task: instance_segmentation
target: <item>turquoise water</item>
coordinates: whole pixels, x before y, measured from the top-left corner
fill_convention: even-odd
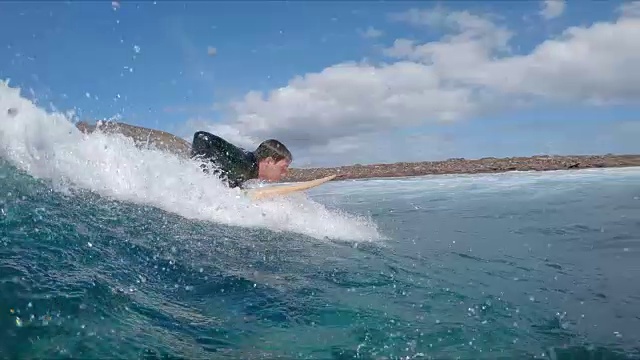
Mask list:
[[[361,215],[377,225],[378,240],[314,237],[294,231],[228,225],[191,218],[151,206],[110,198],[82,188],[60,191],[48,179],[37,179],[4,160],[0,166],[0,335],[1,358],[179,358],[398,359],[429,358],[494,359],[498,358],[617,359],[640,358],[640,264],[640,168],[543,173],[524,173],[334,182],[310,192],[309,197],[329,210]]]
[[[291,359],[640,359],[640,281],[640,168],[330,182],[303,195],[255,203],[206,176],[196,163],[150,149],[137,149],[129,138],[105,134],[82,135],[65,115],[47,112],[0,83],[0,109],[18,109],[11,116],[0,110],[0,358]]]

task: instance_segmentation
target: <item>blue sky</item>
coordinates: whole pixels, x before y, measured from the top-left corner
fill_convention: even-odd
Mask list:
[[[617,79],[624,78],[620,64],[603,61],[605,72],[566,90],[567,101],[553,102],[556,86],[516,84],[506,90],[499,81],[480,80],[485,72],[457,76],[475,65],[452,69],[450,64],[470,56],[446,53],[437,67],[439,81],[464,81],[464,91],[478,87],[490,90],[491,100],[481,103],[473,102],[469,111],[416,104],[424,93],[424,102],[442,102],[430,94],[439,89],[415,90],[418,85],[400,84],[392,88],[400,94],[412,93],[412,103],[392,105],[387,116],[368,123],[367,100],[376,101],[369,86],[361,84],[366,72],[348,78],[346,71],[335,79],[322,71],[340,63],[365,61],[375,68],[403,61],[418,63],[426,76],[432,71],[417,50],[388,52],[396,39],[409,39],[418,44],[445,42],[458,25],[474,34],[478,27],[464,25],[482,17],[512,32],[507,53],[493,47],[499,57],[529,56],[544,41],[556,38],[571,25],[589,28],[596,22],[616,22],[622,1],[567,3],[553,19],[541,17],[542,1],[508,2],[337,2],[215,2],[121,1],[116,9],[109,1],[92,2],[0,2],[0,78],[8,79],[43,106],[65,110],[76,109],[82,120],[93,121],[120,115],[124,122],[166,130],[186,137],[201,128],[220,132],[245,147],[265,137],[280,137],[295,150],[300,166],[329,165],[357,162],[435,160],[440,158],[524,155],[539,153],[595,153],[640,151],[640,142],[629,133],[640,135],[637,92],[633,84],[616,90]],[[443,26],[393,19],[393,14],[406,14],[409,10],[438,12]],[[249,91],[265,92],[263,102],[251,103],[232,113],[225,106],[232,101],[241,101]],[[579,56],[574,59],[563,57],[558,61],[571,70],[570,61],[576,61],[575,69],[584,66],[585,58],[600,59],[598,52]],[[501,63],[501,69],[514,69],[514,78],[530,79],[529,84],[539,78],[526,73],[522,66]],[[585,104],[580,96],[617,101],[618,105]],[[494,38],[493,30],[482,23],[479,45]],[[273,100],[265,94],[280,87],[289,92]],[[524,107],[510,108],[516,99],[535,97]],[[449,111],[460,112],[448,123],[441,123]],[[261,126],[252,125],[249,114],[259,114]],[[636,55],[621,52],[615,58],[634,60]],[[298,85],[290,85],[291,80],[315,72],[314,78],[300,78]],[[399,101],[395,94],[385,93],[380,100]],[[470,18],[446,16],[465,12],[479,18]],[[489,57],[478,68],[494,69]],[[567,73],[566,84],[583,77]],[[636,22],[630,22],[627,28],[614,31],[635,31]],[[296,108],[315,109],[303,116]],[[557,80],[560,73],[548,71],[550,79]],[[216,47],[216,55],[208,55],[207,47]],[[314,98],[316,85],[325,94]],[[399,79],[392,72],[382,79]],[[553,56],[538,67],[555,61]],[[350,114],[336,112],[351,108]],[[416,113],[424,112],[424,122]]]

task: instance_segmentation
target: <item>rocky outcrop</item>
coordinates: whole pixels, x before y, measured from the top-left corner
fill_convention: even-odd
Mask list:
[[[106,122],[99,122],[95,125],[90,125],[85,122],[80,122],[76,124],[77,128],[86,133],[91,133],[97,130],[107,133],[119,133],[124,135],[133,139],[136,146],[140,147],[155,148],[164,151],[170,152],[180,156],[188,157],[190,152],[191,144],[185,140],[167,132],[111,121]]]
[[[418,176],[434,174],[455,174],[492,173],[512,171],[536,171],[565,170],[591,168],[640,166],[640,155],[601,155],[557,156],[543,155],[528,157],[490,158],[473,159],[455,158],[442,161],[417,162],[415,163],[401,162],[389,164],[357,165],[327,168],[291,169],[287,177],[282,181],[306,181],[334,174],[338,174],[337,180],[344,179],[378,178],[393,177]],[[117,122],[102,122],[97,125],[89,125],[81,121],[77,126],[82,132],[91,133],[97,129],[109,133],[119,133],[132,138],[138,147],[153,147],[182,156],[188,157],[190,150],[189,142],[167,132],[140,127]]]

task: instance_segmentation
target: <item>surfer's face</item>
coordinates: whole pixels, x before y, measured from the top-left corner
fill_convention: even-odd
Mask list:
[[[287,174],[290,163],[287,159],[283,159],[276,162],[271,158],[267,158],[260,163],[259,168],[259,175],[260,179],[264,180],[273,181],[277,181],[281,179]]]

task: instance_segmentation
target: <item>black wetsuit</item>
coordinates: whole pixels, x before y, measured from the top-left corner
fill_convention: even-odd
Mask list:
[[[209,161],[216,165],[218,169],[214,168],[213,173],[217,175],[231,187],[241,187],[245,181],[258,178],[258,167],[255,155],[251,152],[245,150],[236,146],[217,136],[207,132],[199,131],[194,134],[191,152],[191,157]],[[210,167],[205,165],[203,168],[205,172],[209,173]]]

